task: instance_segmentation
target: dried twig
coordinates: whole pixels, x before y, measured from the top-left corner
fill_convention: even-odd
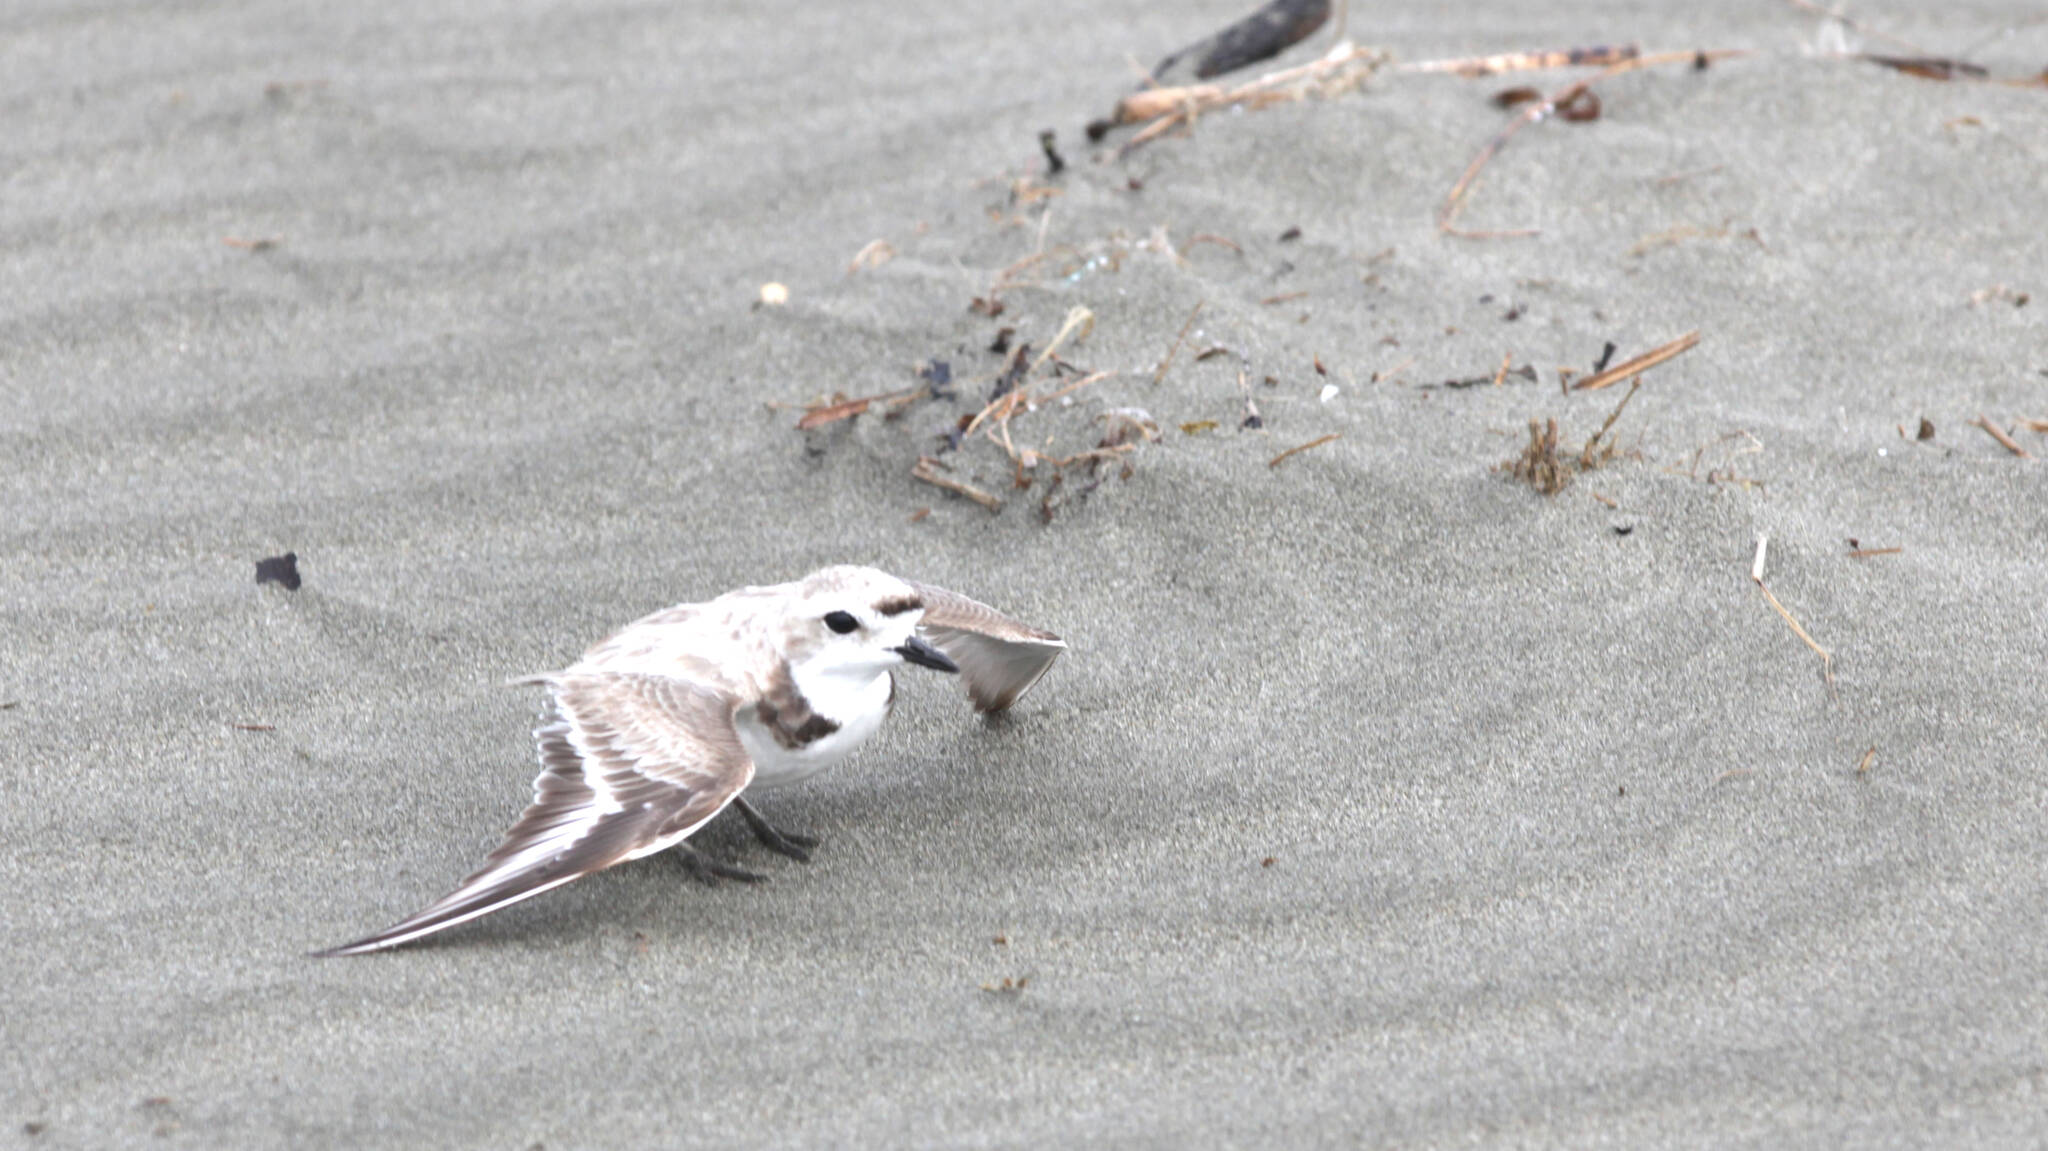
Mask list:
[[[1586,441],[1578,461],[1580,470],[1592,470],[1615,455],[1615,447],[1611,444],[1606,452],[1596,458],[1595,452],[1601,441],[1609,432],[1641,385],[1641,379],[1639,375],[1633,380],[1629,390],[1606,418],[1598,432]]]
[[[1873,744],[1864,753],[1856,769],[1856,775],[1860,777],[1866,774],[1874,759],[1877,749]]]
[[[1002,505],[1001,499],[975,486],[941,473],[946,465],[930,456],[921,456],[912,471],[913,478],[969,498],[993,512],[999,511]]]
[[[1178,351],[1206,301],[1198,301],[1188,316],[1166,356],[1155,373],[1152,382],[1155,386],[1161,382],[1169,370]]]
[[[1549,70],[1568,67],[1597,66],[1603,67],[1640,57],[1640,49],[1636,44],[1617,46],[1601,46],[1420,61],[1395,65],[1395,71],[1406,73],[1449,73],[1470,79],[1517,71]]]
[[[2001,445],[2014,455],[2023,458],[2032,458],[2031,453],[2011,438],[2009,434],[1980,413],[1974,423],[1985,431]]]
[[[1308,442],[1292,447],[1269,460],[1269,468],[1276,468],[1284,461],[1290,457],[1328,443],[1340,438],[1343,433],[1329,433]]]
[[[823,405],[808,407],[796,426],[798,430],[807,430],[864,414],[875,403],[916,398],[929,389],[921,387],[843,400]]]
[[[1571,390],[1594,390],[1604,388],[1623,378],[1643,372],[1679,355],[1697,345],[1700,340],[1699,332],[1695,330],[1643,354],[1606,369],[1573,384]]]
[[[1767,533],[1759,533],[1751,575],[1754,582],[1768,602],[1806,645],[1823,659],[1825,681],[1832,687],[1832,655],[1814,640],[1801,625],[1777,599],[1764,582],[1763,576],[1768,538]]]

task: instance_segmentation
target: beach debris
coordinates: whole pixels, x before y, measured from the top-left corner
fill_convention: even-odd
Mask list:
[[[17,700],[8,700],[0,703],[0,711],[14,710],[20,706],[21,701]]]
[[[1277,469],[1280,464],[1291,457],[1342,438],[1342,433],[1329,433],[1317,438],[1290,448],[1269,460],[1268,464],[1269,468]]]
[[[1571,385],[1574,391],[1602,389],[1624,378],[1640,373],[1665,362],[1690,349],[1700,342],[1699,330],[1694,330],[1654,349],[1596,373]]]
[[[975,296],[971,301],[969,307],[970,311],[992,319],[1000,316],[1005,309],[1003,302],[999,298]]]
[[[857,252],[847,266],[846,275],[850,277],[859,271],[878,267],[892,259],[897,253],[893,245],[884,239],[874,239],[864,246]]]
[[[955,394],[950,388],[952,381],[952,370],[949,362],[934,359],[928,362],[918,370],[918,377],[924,381],[932,398],[941,399],[955,399]]]
[[[48,1130],[50,1125],[45,1121],[25,1121],[22,1126],[23,1134],[30,1137],[35,1137]]]
[[[1291,292],[1273,295],[1261,299],[1260,304],[1264,306],[1272,306],[1304,298],[1311,294],[1306,290],[1298,290]]]
[[[758,291],[758,306],[770,306],[779,307],[787,304],[790,297],[790,290],[784,283],[771,281],[761,285]]]
[[[1261,859],[1260,864],[1261,868],[1271,868],[1277,862],[1277,858],[1273,856],[1266,856]]]
[[[234,730],[252,732],[271,732],[276,730],[274,725],[255,723],[230,723],[229,727]]]
[[[1830,653],[1813,639],[1770,590],[1764,581],[1763,574],[1766,560],[1768,533],[1759,533],[1750,577],[1770,605],[1790,626],[1798,637],[1823,660],[1824,677],[1832,688],[1832,658]]]
[[[986,350],[993,354],[1006,354],[1010,349],[1010,341],[1017,331],[1015,327],[1007,326],[1000,328]]]
[[[1029,984],[1031,976],[1027,974],[1016,978],[1004,977],[998,982],[980,984],[980,989],[985,992],[1013,997],[1021,994]]]
[[[1980,413],[1973,423],[1981,428],[2002,446],[2014,455],[2021,458],[2032,458],[2032,454],[2012,438],[2007,432]]]
[[[1915,437],[1917,441],[1927,441],[1933,439],[1936,434],[1936,428],[1932,421],[1923,416],[1919,421],[1917,432]]]
[[[952,469],[943,462],[928,455],[921,455],[912,471],[912,478],[955,493],[975,501],[993,513],[999,511],[1002,505],[1001,499],[971,484],[944,474]]]
[[[1624,522],[1612,525],[1612,530],[1616,536],[1625,537],[1633,533],[1634,527],[1633,523]]]
[[[2012,289],[2002,283],[1973,291],[1969,298],[1970,306],[1978,307],[1990,302],[2002,302],[2009,303],[2016,308],[2027,306],[2031,298],[2029,293]]]
[[[1637,376],[1628,391],[1610,412],[1598,431],[1586,441],[1575,457],[1559,451],[1561,433],[1556,420],[1531,418],[1528,423],[1529,440],[1520,455],[1504,465],[1512,476],[1545,496],[1553,496],[1567,487],[1576,473],[1598,469],[1621,455],[1617,440],[1609,438],[1612,429],[1629,402],[1640,388],[1641,380]],[[1612,508],[1613,502],[1595,495]]]
[[[1319,30],[1330,15],[1330,0],[1271,0],[1252,14],[1195,43],[1166,56],[1152,71],[1151,79],[1170,78],[1181,63],[1189,63],[1195,79],[1206,79],[1232,72],[1273,57]]]
[[[1249,387],[1247,370],[1240,368],[1237,378],[1238,387],[1243,401],[1245,413],[1240,422],[1240,430],[1257,430],[1265,426]]]
[[[1333,383],[1326,383],[1320,388],[1318,398],[1320,403],[1327,404],[1338,396],[1341,392],[1340,386]]]
[[[1042,151],[1048,162],[1047,175],[1059,175],[1067,165],[1057,149],[1057,139],[1055,130],[1047,129],[1041,131],[1038,138]]]
[[[1054,358],[1054,354],[1071,335],[1077,341],[1086,339],[1093,331],[1095,320],[1094,313],[1086,307],[1077,305],[1070,310],[1060,328],[1045,349],[1031,364],[1031,370],[1035,371],[1049,359]]]
[[[1506,356],[1495,372],[1461,378],[1447,379],[1438,384],[1424,384],[1423,388],[1463,389],[1484,386],[1501,386],[1510,378],[1536,383],[1540,377],[1532,364],[1525,364],[1518,367],[1511,366],[1511,356]],[[1414,362],[1411,358],[1399,367],[1389,370],[1389,375]]]
[[[1133,407],[1121,407],[1107,410],[1096,417],[1105,425],[1105,431],[1097,446],[1097,451],[1116,451],[1125,450],[1159,440],[1161,435],[1158,423],[1145,409]]]
[[[1861,758],[1855,772],[1858,777],[1864,776],[1868,771],[1874,759],[1877,749],[1875,745],[1871,745],[1865,752]]]
[[[1537,88],[1526,86],[1516,86],[1499,91],[1492,98],[1492,103],[1497,107],[1504,110],[1542,99],[1542,94]]]
[[[252,252],[263,252],[279,246],[283,241],[281,236],[269,236],[253,238],[244,238],[236,236],[226,236],[221,240],[224,245]]]
[[[1343,41],[1311,63],[1266,74],[1234,87],[1210,84],[1148,88],[1121,99],[1110,116],[1088,125],[1088,139],[1097,142],[1118,126],[1144,124],[1119,150],[1120,158],[1182,125],[1191,125],[1203,112],[1230,106],[1257,108],[1305,99],[1312,95],[1332,97],[1358,88],[1389,59],[1384,52]]]
[[[828,400],[807,405],[796,426],[797,430],[805,431],[862,415],[878,404],[886,406],[885,419],[894,419],[912,404],[926,398],[952,399],[956,395],[949,388],[952,378],[950,364],[935,359],[920,367],[916,375],[923,383],[913,387],[861,397],[848,398],[837,392]]]
[[[1005,369],[998,375],[989,395],[989,402],[993,403],[1011,392],[1029,371],[1031,346],[1028,341],[1015,345],[1006,362]]]
[[[1177,252],[1184,260],[1196,245],[1206,243],[1222,247],[1240,256],[1244,256],[1244,249],[1239,243],[1222,236],[1207,232],[1194,234]]]
[[[1901,554],[1903,547],[1865,548],[1860,545],[1858,540],[1852,539],[1848,541],[1851,550],[1847,554],[1850,559],[1864,559],[1879,556]]]
[[[1636,58],[1642,53],[1636,44],[1614,46],[1602,45],[1557,50],[1527,51],[1399,64],[1396,70],[1403,73],[1446,73],[1469,79],[1520,71],[1544,71],[1570,67],[1604,67]]]
[[[1614,354],[1618,349],[1618,345],[1612,341],[1606,341],[1601,354],[1592,367],[1592,373],[1596,376],[1600,373],[1605,371],[1611,361]]]
[[[1470,190],[1482,170],[1523,127],[1555,115],[1569,120],[1598,117],[1599,104],[1587,105],[1584,101],[1594,84],[1617,75],[1647,67],[1683,62],[1702,68],[1709,61],[1746,55],[1745,50],[1727,50],[1714,52],[1696,51],[1666,52],[1643,55],[1632,52],[1602,68],[1600,72],[1576,81],[1544,100],[1529,103],[1481,149],[1455,183],[1438,210],[1438,226],[1441,233],[1468,238],[1499,238],[1536,235],[1539,230],[1526,228],[1502,231],[1473,231],[1460,228],[1456,222]]]
[[[1168,352],[1155,372],[1152,382],[1155,386],[1161,382],[1169,370],[1177,353],[1204,306],[1206,301],[1198,301],[1191,310],[1170,347]]]
[[[1553,496],[1564,489],[1571,480],[1570,468],[1558,451],[1560,435],[1556,418],[1547,418],[1543,422],[1531,417],[1528,424],[1529,441],[1522,454],[1508,464],[1512,475],[1545,496]]]
[[[1219,422],[1213,419],[1206,419],[1196,421],[1184,422],[1179,425],[1180,430],[1185,434],[1190,436],[1212,431],[1220,426]]]
[[[913,511],[908,518],[908,522],[913,523],[917,523],[921,522],[930,516],[932,509],[928,506],[921,506]]]
[[[1300,239],[1302,235],[1302,229],[1298,226],[1290,226],[1279,235],[1278,242],[1292,242]]]
[[[256,560],[255,582],[259,584],[274,582],[279,584],[289,591],[296,591],[303,585],[297,566],[295,553],[288,552],[280,556]]]
[[[1555,114],[1567,122],[1589,122],[1599,119],[1601,112],[1601,102],[1596,94],[1588,88],[1580,90],[1555,105]]]
[[[1857,53],[1855,58],[1883,66],[1902,73],[1920,78],[1939,81],[1950,81],[1958,79],[1985,79],[1991,76],[1988,69],[1968,61],[1950,57],[1928,56],[1897,56],[1872,53]]]

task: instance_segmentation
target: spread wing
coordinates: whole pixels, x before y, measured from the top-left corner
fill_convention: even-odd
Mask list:
[[[1057,635],[1022,624],[987,605],[951,591],[931,585],[913,583],[923,599],[925,613],[920,626],[925,638],[959,665],[960,675],[977,710],[987,712],[1004,711],[1039,679],[1067,646]]]
[[[478,870],[443,898],[380,933],[315,954],[322,957],[356,954],[392,947],[487,914],[605,868],[674,845],[714,816],[750,783],[755,768],[735,733],[733,697],[696,683],[652,675],[598,674],[549,677],[558,715],[534,731],[543,772],[535,779],[533,801]]]

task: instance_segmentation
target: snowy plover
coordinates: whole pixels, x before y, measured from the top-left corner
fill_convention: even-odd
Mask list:
[[[678,846],[699,878],[761,878],[697,853],[681,842],[731,804],[767,846],[802,861],[817,841],[775,829],[740,796],[748,788],[773,788],[807,779],[841,761],[876,731],[895,700],[894,669],[906,662],[960,675],[978,711],[1005,710],[1046,671],[1066,645],[1052,633],[1031,628],[963,595],[860,567],[839,565],[792,583],[735,590],[706,603],[679,605],[645,617],[596,645],[568,669],[513,681],[547,687],[553,711],[535,732],[541,766],[532,802],[478,871],[443,898],[382,932],[317,953],[322,958],[391,948],[521,901],[615,864]]]

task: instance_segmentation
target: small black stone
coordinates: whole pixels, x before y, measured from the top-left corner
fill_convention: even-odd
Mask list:
[[[301,587],[302,581],[296,566],[296,554],[288,552],[281,556],[262,559],[256,562],[256,580],[258,584],[273,582],[281,584],[286,590],[295,591]]]

